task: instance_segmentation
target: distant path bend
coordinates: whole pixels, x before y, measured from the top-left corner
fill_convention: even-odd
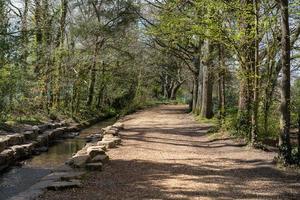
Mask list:
[[[283,172],[277,169],[272,165],[273,153],[268,153],[257,150],[250,150],[228,139],[218,140],[211,140],[206,134],[209,126],[200,124],[194,121],[192,116],[186,113],[186,107],[178,105],[164,105],[135,113],[126,117],[124,121],[125,129],[121,134],[123,141],[121,147],[109,151],[110,164],[106,166],[103,172],[92,173],[85,181],[83,188],[69,190],[61,192],[48,192],[42,199],[52,199],[105,200],[128,199],[132,200],[147,199],[226,199],[300,199],[300,176],[296,174]]]

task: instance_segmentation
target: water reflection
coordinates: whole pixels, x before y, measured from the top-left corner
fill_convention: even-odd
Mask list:
[[[19,193],[24,191],[39,181],[43,177],[51,173],[51,169],[54,169],[64,164],[73,154],[79,150],[84,146],[86,142],[85,137],[92,134],[100,133],[101,129],[114,123],[116,119],[110,119],[92,126],[80,132],[80,136],[73,139],[69,139],[58,141],[52,146],[50,147],[48,151],[25,161],[23,167],[14,167],[9,170],[0,176],[0,200],[9,198]]]
[[[25,161],[25,165],[29,167],[48,168],[55,168],[60,166],[69,158],[76,152],[82,148],[83,148],[86,142],[84,139],[77,138],[75,139],[69,139],[62,141],[57,141],[53,146],[49,148],[48,152],[43,153],[40,155],[32,158],[32,159]]]

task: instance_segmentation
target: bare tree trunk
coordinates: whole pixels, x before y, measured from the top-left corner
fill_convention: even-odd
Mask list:
[[[282,157],[285,162],[291,162],[291,154],[290,131],[290,89],[291,85],[290,80],[290,40],[289,17],[289,13],[288,4],[289,4],[288,0],[277,0],[280,7],[281,19],[281,27],[282,35],[281,48],[282,70],[282,74],[281,97],[281,101],[280,110],[281,114],[280,127],[281,131],[279,139],[280,153],[280,157]]]

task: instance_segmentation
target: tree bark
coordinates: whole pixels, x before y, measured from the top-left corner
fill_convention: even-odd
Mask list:
[[[289,163],[291,160],[291,154],[290,131],[290,89],[291,85],[290,80],[290,40],[289,17],[289,13],[288,4],[289,4],[288,0],[277,0],[280,7],[281,19],[281,30],[282,34],[281,43],[282,75],[281,96],[281,100],[280,111],[281,115],[280,126],[280,133],[279,142],[280,150],[279,154],[284,160],[284,161]]]
[[[104,40],[99,40],[101,39],[97,37],[97,41],[95,45],[95,48],[93,57],[93,61],[90,72],[91,74],[90,79],[89,92],[88,96],[87,105],[89,107],[91,106],[93,102],[95,89],[96,80],[96,76],[97,68],[96,70],[97,64],[97,57],[102,46],[103,46],[104,42]]]
[[[259,13],[258,0],[254,0],[255,23],[255,64],[254,68],[253,93],[253,104],[252,115],[251,140],[251,144],[253,145],[257,142],[258,130],[258,116],[259,96],[259,42],[258,38],[259,34]]]
[[[213,105],[212,100],[214,76],[213,75],[213,65],[212,60],[214,48],[212,44],[209,41],[208,43],[208,53],[205,66],[203,66],[203,82],[202,101],[201,116],[209,119],[213,117]]]
[[[219,106],[220,120],[220,124],[223,125],[225,120],[225,83],[225,62],[224,53],[224,49],[220,44],[219,46],[219,65],[220,69],[219,74],[218,89],[219,89],[218,93],[219,101]]]
[[[253,28],[253,24],[255,20],[253,13],[253,0],[241,0],[241,4],[245,7],[246,12],[242,13],[241,19],[239,24],[240,30],[244,35],[241,41],[240,58],[240,70],[241,74],[239,98],[238,125],[237,130],[243,132],[249,137],[251,141],[251,129],[252,121],[251,117],[252,111],[253,105],[252,107],[253,93],[253,74],[255,66],[255,41],[252,32]]]
[[[193,99],[192,104],[192,111],[195,112],[196,110],[198,98],[199,98],[198,95],[199,84],[198,83],[198,74],[193,74],[193,96],[192,101]]]
[[[298,110],[298,156],[300,159],[300,110]]]

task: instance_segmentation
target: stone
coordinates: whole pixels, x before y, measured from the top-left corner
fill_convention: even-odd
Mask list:
[[[112,128],[112,126],[108,126],[104,128],[102,128],[103,133],[104,132],[106,132]]]
[[[119,134],[119,130],[112,129],[108,129],[110,130],[104,131],[104,135],[111,134],[109,135],[117,136]]]
[[[66,163],[76,168],[80,168],[84,167],[87,162],[91,159],[89,155],[80,155],[76,154],[76,155],[72,157],[70,161],[67,162],[69,163]]]
[[[59,123],[49,123],[49,126],[51,129],[55,129],[61,126],[60,125]]]
[[[92,143],[87,143],[83,149],[86,149],[86,151],[88,147],[92,147],[97,146],[97,148],[101,148],[104,152],[105,151],[108,149],[103,145],[98,145],[98,144],[94,142]]]
[[[107,163],[109,161],[109,157],[105,154],[103,155],[98,155],[94,157],[91,161],[91,163],[96,163],[101,162],[103,164]]]
[[[78,125],[76,124],[77,125],[72,125],[66,128],[66,132],[78,132],[80,129]]]
[[[38,125],[39,131],[42,132],[46,131],[46,130],[51,128],[52,127],[48,124],[40,124],[42,125]]]
[[[41,152],[47,152],[48,151],[48,147],[43,146],[45,147],[40,147],[35,149],[36,151]]]
[[[38,136],[36,140],[37,140],[37,146],[48,146],[49,141],[49,137],[48,133],[43,133],[43,134]]]
[[[24,136],[26,140],[33,140],[37,138],[38,135],[39,134],[33,131],[26,131],[25,133],[24,131]]]
[[[111,126],[117,128],[119,129],[122,130],[124,129],[124,124],[120,122],[116,122],[116,123]]]
[[[60,138],[67,139],[72,139],[78,136],[79,136],[79,132],[65,132],[65,134],[61,135]]]
[[[104,155],[105,153],[105,151],[101,148],[98,146],[90,146],[92,147],[88,147],[87,150],[87,154],[92,158],[93,158],[98,155]]]
[[[57,128],[53,130],[47,131],[48,135],[49,133],[49,138],[52,139],[54,139],[60,137],[65,131],[66,127],[59,127],[61,128]]]
[[[89,163],[85,165],[87,166],[85,166],[87,170],[94,171],[102,171],[102,166],[104,165],[100,162],[96,163]]]
[[[7,136],[0,136],[0,153],[2,151],[8,147],[8,143],[9,139]]]
[[[64,181],[54,182],[47,186],[48,191],[49,190],[53,190],[56,191],[72,188],[77,187],[81,187],[81,184],[79,180],[71,180],[69,181]]]
[[[77,172],[71,171],[69,172],[55,172],[50,174],[46,176],[41,179],[42,181],[49,180],[53,180],[58,181],[60,180],[65,181],[69,181],[73,179],[79,179],[86,173],[84,172]]]
[[[107,148],[115,148],[116,147],[116,143],[113,141],[100,141],[96,144],[100,146],[105,146]]]
[[[14,159],[16,160],[23,159],[31,155],[33,150],[33,145],[31,142],[30,144],[18,145],[11,146],[10,149],[12,149],[14,153]]]
[[[117,145],[121,144],[121,138],[120,138],[116,136],[111,136],[113,137],[109,136],[105,136],[107,137],[104,137],[102,141],[106,142],[107,141],[112,141]]]
[[[33,132],[37,134],[40,134],[41,132],[40,128],[37,126],[33,126],[32,129]]]
[[[18,145],[23,143],[25,142],[25,138],[24,135],[17,133],[12,135],[7,135],[8,139],[8,146]]]
[[[0,154],[0,171],[5,168],[8,167],[9,164],[13,162],[14,162],[14,151],[11,149],[5,149],[7,150],[3,150]]]

